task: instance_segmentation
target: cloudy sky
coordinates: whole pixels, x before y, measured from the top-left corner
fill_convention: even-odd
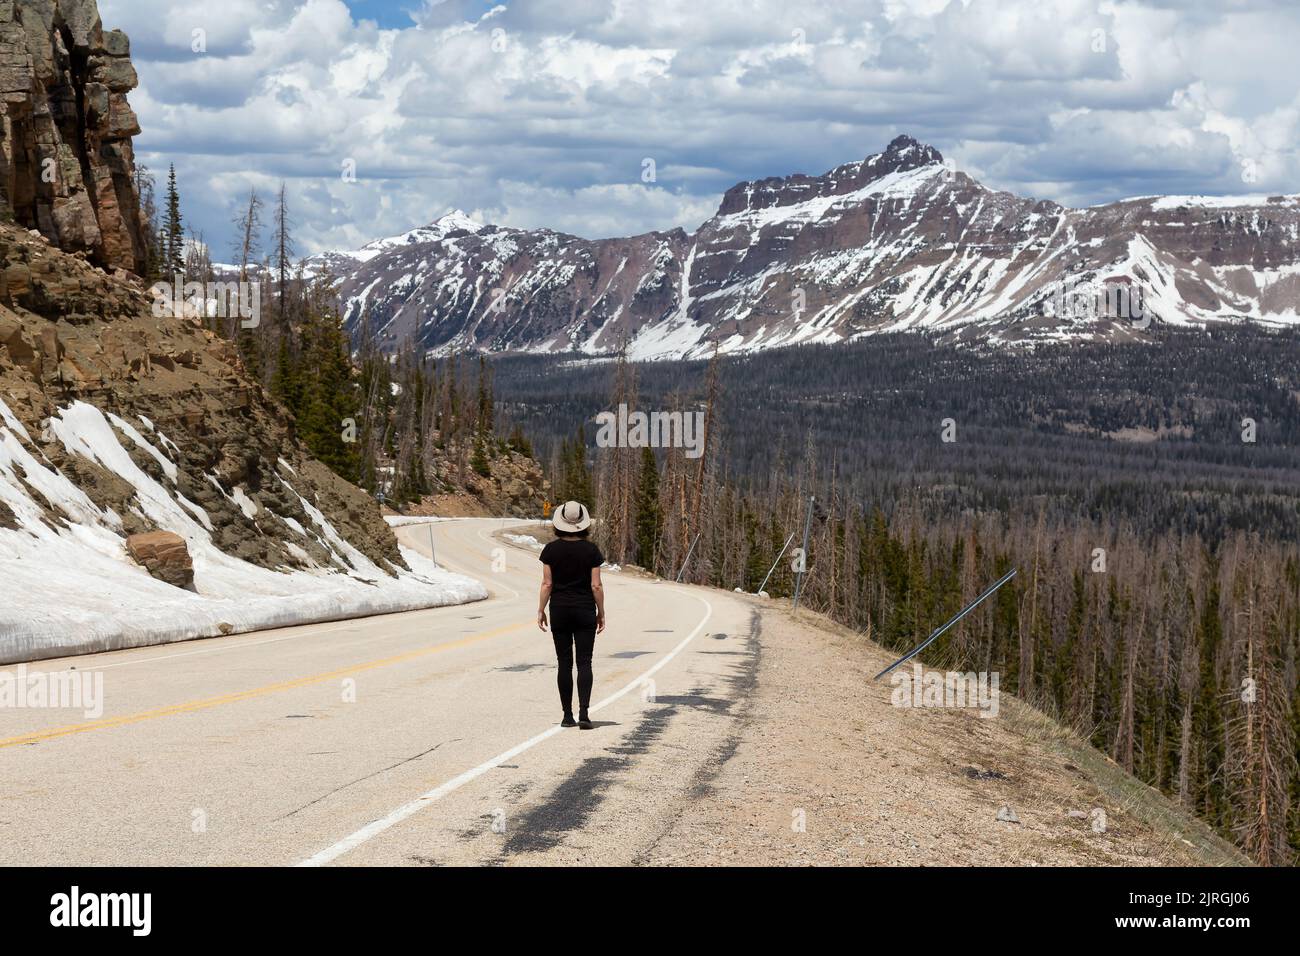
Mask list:
[[[268,195],[286,183],[302,253],[355,246],[420,225],[458,207],[481,221],[600,237],[682,226],[692,230],[713,212],[722,192],[737,181],[796,172],[816,173],[870,154],[901,132],[930,143],[986,184],[1077,206],[1154,193],[1300,193],[1300,5],[1291,0],[1145,0],[554,0],[98,0],[105,26],[127,30],[142,84],[130,97],[143,125],[137,153],[161,180],[175,163],[187,218],[222,258],[230,249],[234,208],[251,186]]]

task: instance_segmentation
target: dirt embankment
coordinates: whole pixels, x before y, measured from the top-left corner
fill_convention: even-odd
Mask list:
[[[872,676],[891,661],[890,654],[823,617],[752,599],[762,609],[755,675],[723,760],[641,862],[652,864],[832,865],[1244,865],[1245,858],[1198,821],[1045,716],[1006,694],[999,695],[997,716],[980,717],[978,708],[898,707],[890,700],[899,688]]]

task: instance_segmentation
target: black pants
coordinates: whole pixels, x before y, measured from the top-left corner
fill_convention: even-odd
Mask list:
[[[557,657],[558,673],[557,684],[564,713],[572,713],[572,703],[574,652],[576,646],[576,651],[580,713],[588,711],[593,683],[592,660],[595,639],[596,617],[596,607],[582,608],[552,607],[550,623]]]

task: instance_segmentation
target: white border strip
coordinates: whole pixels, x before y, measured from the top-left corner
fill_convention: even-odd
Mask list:
[[[399,807],[384,817],[369,824],[296,865],[302,867],[320,867],[336,859],[418,812],[425,807],[556,734],[562,729],[558,724],[545,731],[469,770]],[[707,599],[695,594],[690,594],[706,606],[706,614],[692,632],[652,667],[622,688],[591,707],[590,711],[595,712],[615,702],[638,687],[667,664],[699,634],[712,616],[713,607]]]

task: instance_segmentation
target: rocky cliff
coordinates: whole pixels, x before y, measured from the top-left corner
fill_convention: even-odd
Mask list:
[[[144,248],[131,138],[141,130],[126,98],[138,79],[129,57],[129,39],[120,31],[104,31],[94,0],[0,0],[0,218],[29,229],[36,229],[64,251],[83,251],[94,264],[139,273],[143,267]]]

